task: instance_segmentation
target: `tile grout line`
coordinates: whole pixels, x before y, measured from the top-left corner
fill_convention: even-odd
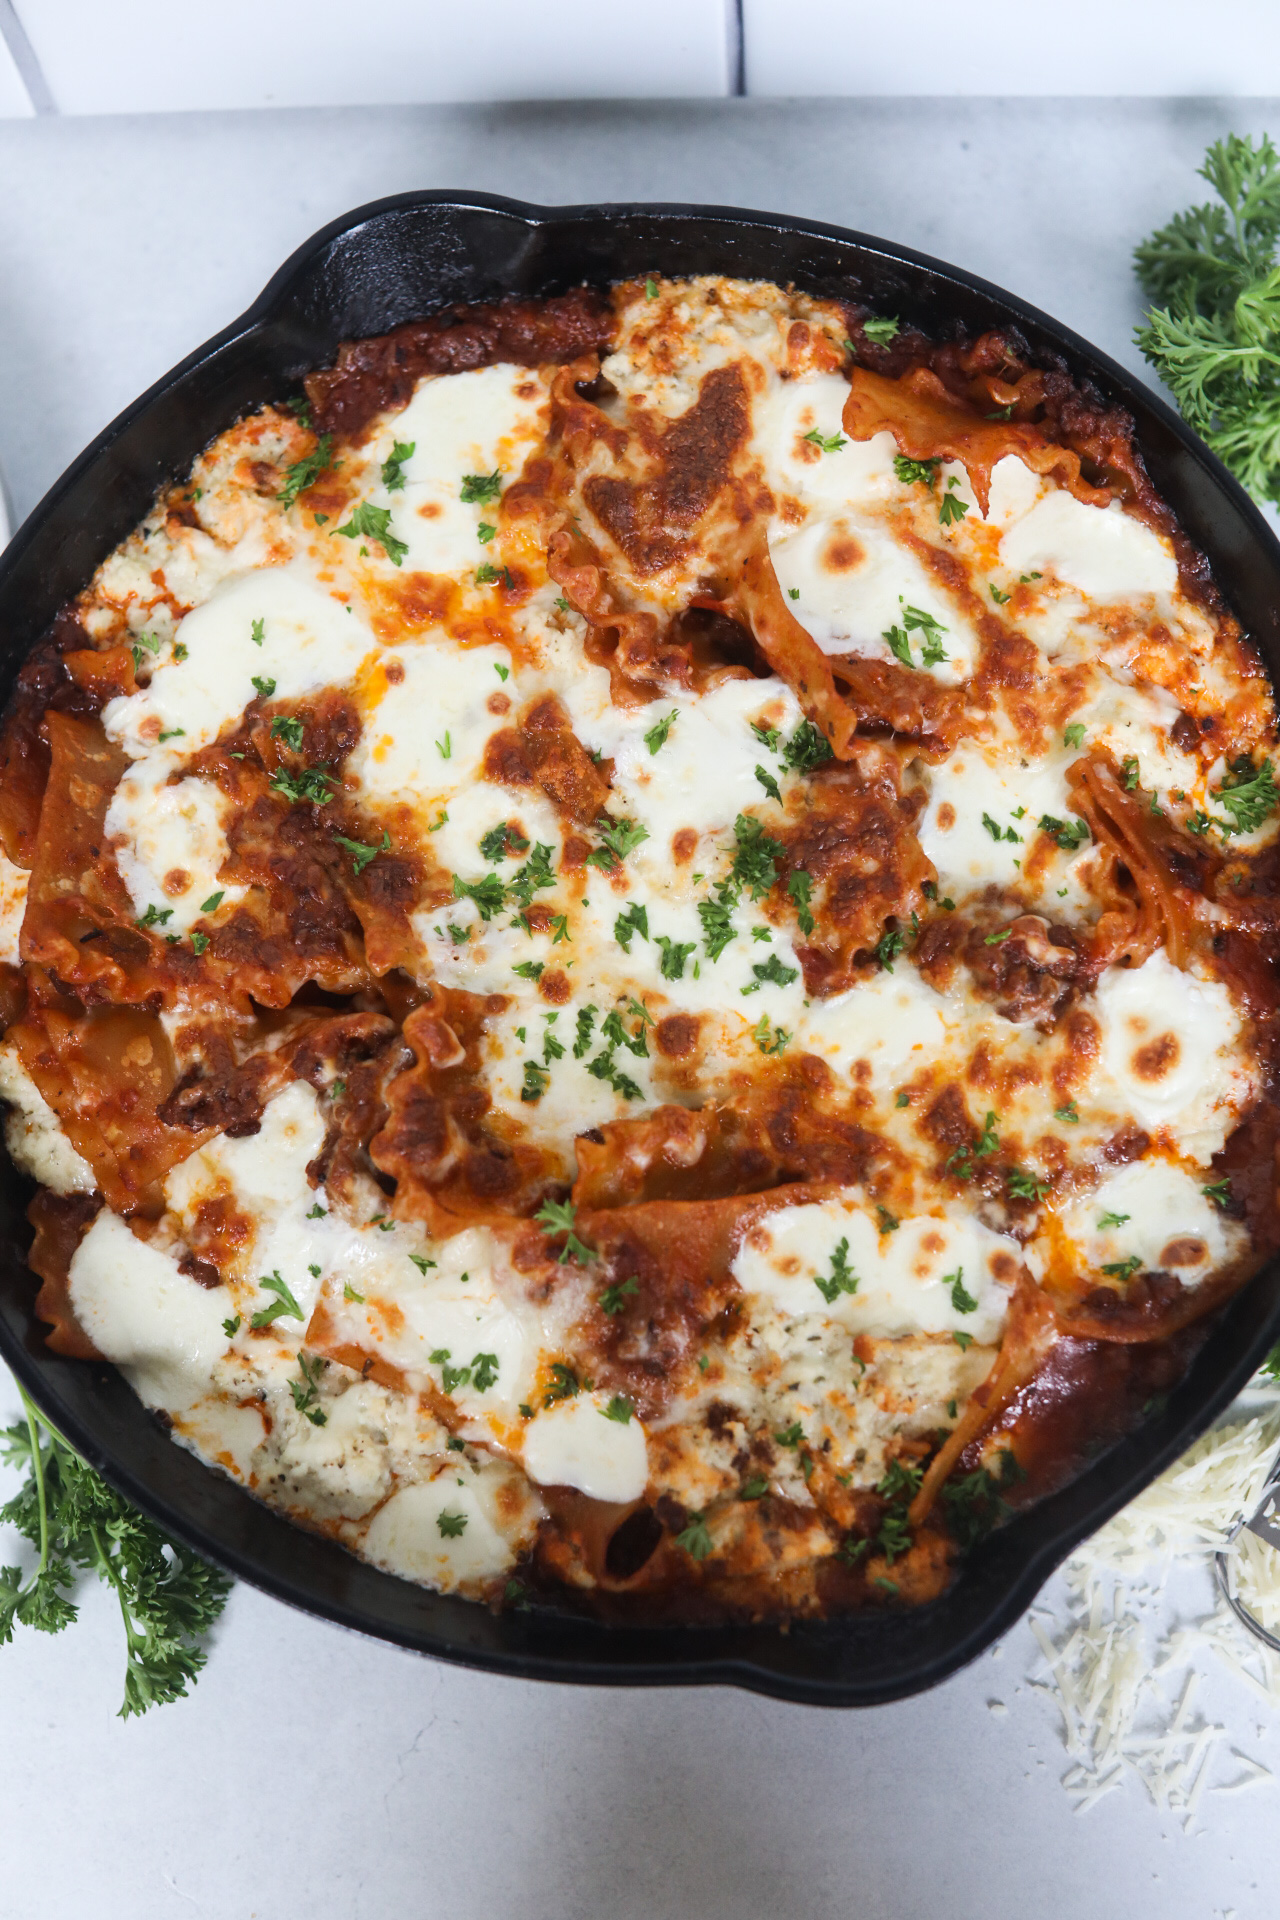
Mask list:
[[[0,34],[13,60],[37,116],[55,115],[58,110],[48,83],[12,0],[0,0]]]

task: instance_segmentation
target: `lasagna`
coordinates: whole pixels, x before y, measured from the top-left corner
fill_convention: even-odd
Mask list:
[[[753,281],[654,279],[451,312],[345,348],[297,394],[231,425],[110,556],[24,664],[0,749],[0,1074],[10,1155],[32,1178],[36,1312],[55,1351],[114,1363],[175,1440],[293,1519],[396,1575],[493,1605],[566,1604],[629,1621],[793,1618],[924,1603],[944,1590],[974,1542],[1143,1420],[1183,1373],[1214,1314],[1276,1248],[1274,700],[1259,659],[1142,467],[1128,418],[1002,333],[940,342],[866,308]]]

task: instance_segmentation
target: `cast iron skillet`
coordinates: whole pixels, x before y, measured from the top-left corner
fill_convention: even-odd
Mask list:
[[[59,609],[144,514],[159,486],[183,476],[208,439],[265,402],[290,394],[303,372],[330,362],[340,341],[377,334],[450,303],[546,293],[652,272],[763,277],[825,295],[854,296],[940,337],[1014,324],[1037,356],[1055,357],[1132,412],[1152,479],[1213,565],[1218,584],[1275,673],[1280,669],[1280,546],[1245,493],[1175,414],[1113,363],[1040,313],[955,268],[859,234],[768,214],[687,206],[590,206],[548,210],[482,195],[419,192],[377,202],[329,225],[289,260],[249,311],[140,398],[82,454],[20,529],[0,563],[0,690]],[[500,1615],[383,1574],[291,1524],[171,1442],[112,1368],[63,1360],[47,1352],[31,1314],[35,1284],[25,1265],[27,1183],[6,1163],[0,1169],[0,1350],[28,1391],[86,1458],[135,1503],[200,1552],[269,1593],[323,1617],[440,1658],[528,1678],[619,1684],[736,1684],[802,1703],[867,1706],[924,1690],[969,1661],[1015,1621],[1062,1558],[1179,1455],[1239,1391],[1280,1327],[1280,1263],[1272,1263],[1226,1308],[1184,1381],[1133,1435],[1098,1458],[1076,1482],[1018,1517],[970,1555],[950,1592],[924,1608],[791,1627],[613,1628],[544,1608]]]

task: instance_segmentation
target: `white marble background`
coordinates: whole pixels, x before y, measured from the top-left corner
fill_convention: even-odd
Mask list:
[[[90,1592],[77,1628],[48,1641],[25,1632],[0,1655],[0,1920],[406,1920],[416,1915],[545,1920],[949,1920],[1268,1920],[1277,1912],[1274,1792],[1208,1798],[1191,1837],[1129,1787],[1077,1819],[1057,1781],[1065,1766],[1051,1708],[1024,1684],[1035,1650],[1027,1630],[925,1698],[856,1715],[795,1708],[729,1691],[585,1691],[494,1679],[437,1666],[289,1612],[244,1588],[235,1592],[194,1696],[128,1725],[118,1722],[121,1638],[106,1594]],[[1229,129],[1280,132],[1280,100],[882,100],[350,110],[0,124],[0,459],[19,520],[86,441],[139,391],[246,305],[286,254],[320,224],[360,201],[413,187],[472,187],[551,202],[638,198],[732,202],[848,224],[951,259],[1041,305],[1135,369],[1132,244],[1201,190],[1193,172],[1208,141]],[[1240,1745],[1280,1771],[1280,1736],[1250,1696],[1224,1680],[1206,1698]],[[0,1380],[0,1413],[17,1398]]]

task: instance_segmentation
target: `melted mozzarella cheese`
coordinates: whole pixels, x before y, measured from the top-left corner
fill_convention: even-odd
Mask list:
[[[15,865],[0,851],[0,963],[20,965],[19,939],[25,912],[28,887],[30,875],[27,871]]]
[[[486,1228],[467,1229],[432,1250],[436,1256],[425,1274],[405,1260],[392,1286],[371,1276],[367,1286],[354,1282],[365,1295],[364,1303],[332,1303],[331,1309],[345,1333],[366,1350],[377,1351],[403,1371],[436,1380],[469,1419],[482,1421],[493,1415],[509,1420],[533,1389],[539,1346],[539,1330],[507,1269],[505,1285],[499,1246]]]
[[[970,1218],[927,1215],[904,1218],[897,1229],[882,1235],[870,1214],[854,1204],[834,1201],[780,1209],[770,1214],[747,1234],[730,1270],[745,1293],[764,1295],[789,1316],[821,1315],[839,1321],[854,1332],[886,1336],[964,1331],[984,1345],[997,1338],[1003,1323],[1009,1288],[1022,1260],[1018,1243]],[[847,1267],[858,1283],[854,1292],[839,1291],[828,1301],[817,1281],[831,1282],[839,1270],[833,1257],[844,1241]]]
[[[167,912],[166,931],[187,932],[201,913],[202,902],[219,886],[218,873],[228,853],[223,823],[227,802],[215,784],[192,777],[169,784],[177,765],[177,754],[160,750],[133,764],[121,779],[106,814],[105,829],[115,847],[117,866],[140,918],[149,909]],[[225,900],[232,903],[242,898],[246,889],[226,882],[220,887]]]
[[[633,1416],[624,1423],[607,1415],[608,1400],[602,1394],[584,1393],[541,1412],[524,1429],[523,1460],[526,1471],[537,1484],[569,1486],[600,1500],[624,1504],[641,1498],[648,1481],[647,1445],[643,1425]]]
[[[213,742],[257,696],[254,677],[275,682],[273,697],[283,701],[352,682],[376,642],[361,618],[317,583],[305,561],[288,567],[264,569],[230,578],[179,624],[178,636],[187,653],[182,660],[167,656],[153,668],[149,687],[109,702],[102,713],[106,731],[131,757],[139,758],[156,747],[162,734],[180,737],[185,755]],[[254,642],[255,622],[261,622],[262,644]]]
[[[1255,1089],[1256,1074],[1242,1045],[1242,1022],[1227,988],[1219,982],[1202,980],[1174,966],[1160,949],[1139,968],[1108,968],[1099,979],[1094,1002],[1102,1030],[1099,1070],[1089,1085],[1089,1098],[1113,1102],[1119,1112],[1132,1114],[1149,1131],[1166,1130],[1180,1149],[1203,1165],[1220,1149],[1236,1115]]]
[[[831,510],[890,502],[901,494],[893,462],[897,450],[893,435],[885,430],[864,441],[851,440],[842,433],[843,410],[849,395],[849,384],[840,374],[818,374],[777,384],[767,401],[755,403],[753,443],[761,457],[772,487],[815,508]],[[828,441],[839,440],[843,443],[828,453],[808,436],[815,434]]]
[[[517,475],[527,453],[546,429],[549,397],[537,371],[503,364],[451,376],[424,380],[405,409],[391,418],[376,446],[375,458],[385,457],[394,442],[412,445],[414,452],[403,461],[404,486],[388,493],[384,485],[371,495],[375,504],[392,509],[392,530],[409,547],[402,564],[405,570],[450,575],[474,571],[496,551],[479,537],[481,526],[497,524],[497,500],[465,501],[461,498],[465,476],[484,477],[498,472],[503,488]]]
[[[1064,490],[1056,489],[1045,494],[1001,536],[1000,558],[1011,573],[1050,572],[1064,583],[1097,600],[1112,601],[1132,595],[1172,593],[1177,585],[1177,565],[1169,539],[1157,534],[1114,502],[1103,509],[1080,502]]]
[[[121,1218],[105,1208],[98,1213],[72,1259],[69,1271],[70,1295],[78,1322],[105,1357],[119,1365],[148,1405],[187,1406],[203,1392],[215,1361],[227,1346],[222,1321],[234,1311],[231,1294],[224,1286],[205,1287],[180,1272],[171,1252],[138,1239]]]
[[[791,603],[791,611],[825,652],[890,660],[896,657],[887,638],[892,629],[904,634],[912,666],[952,685],[971,675],[978,657],[977,636],[952,608],[917,556],[898,542],[889,526],[847,510],[826,515],[812,515],[795,534],[771,536],[770,550],[779,582]],[[945,657],[925,667],[923,630],[907,630],[903,622],[913,613],[927,615],[942,631],[935,637]]]
[[[1038,832],[1038,822],[1046,816],[1068,823],[1074,820],[1063,772],[1073,756],[1058,752],[1024,765],[1014,756],[997,757],[967,743],[926,771],[930,796],[918,830],[921,847],[937,869],[939,892],[958,898],[991,885],[1031,888],[1022,876],[1022,866]],[[1091,854],[1087,838],[1081,851],[1073,855],[1056,847],[1044,868],[1035,897],[1057,901],[1064,886],[1071,905],[1078,907],[1085,898],[1078,871]]]
[[[908,962],[898,962],[892,972],[883,970],[844,994],[816,1000],[797,1014],[800,1045],[828,1061],[836,1072],[848,1075],[857,1061],[867,1061],[871,1068],[871,1085],[880,1092],[891,1089],[940,1052],[947,1035],[946,1002]]]
[[[441,1468],[434,1478],[399,1488],[376,1514],[363,1537],[363,1552],[374,1563],[400,1575],[445,1591],[488,1580],[506,1571],[515,1561],[515,1548],[504,1533],[497,1509],[498,1497],[511,1483],[499,1467],[484,1472],[460,1471],[452,1465]]]
[[[5,1122],[5,1143],[15,1163],[41,1185],[59,1194],[95,1192],[97,1183],[92,1167],[80,1156],[62,1130],[58,1118],[28,1074],[15,1047],[7,1043],[0,1046],[0,1098],[9,1104]]]
[[[1171,1271],[1186,1286],[1196,1286],[1244,1250],[1247,1238],[1238,1224],[1228,1219],[1204,1193],[1204,1177],[1166,1160],[1144,1160],[1127,1165],[1106,1179],[1091,1195],[1071,1201],[1059,1218],[1084,1271],[1098,1272],[1137,1257],[1142,1271]]]
[[[171,1171],[164,1186],[167,1205],[186,1228],[194,1224],[202,1201],[229,1191],[252,1231],[235,1253],[228,1271],[238,1282],[278,1272],[301,1307],[301,1322],[290,1314],[288,1331],[300,1332],[320,1291],[321,1279],[309,1271],[324,1243],[318,1225],[302,1218],[316,1200],[305,1174],[308,1163],[319,1154],[326,1134],[315,1093],[305,1082],[294,1082],[274,1097],[264,1109],[259,1132],[242,1138],[216,1137]],[[272,1305],[272,1294],[267,1290],[253,1303],[256,1310]]]
[[[489,735],[509,722],[489,708],[489,697],[502,690],[495,666],[510,667],[508,649],[491,644],[459,649],[442,633],[431,633],[418,644],[395,649],[383,655],[380,698],[366,718],[362,738],[348,759],[348,773],[357,779],[362,798],[375,809],[396,804],[412,810],[425,837],[456,790],[467,788],[479,776]],[[388,667],[398,667],[404,677],[396,681],[385,678]],[[477,870],[483,866],[477,851],[473,859]],[[512,807],[519,795],[510,789]]]

